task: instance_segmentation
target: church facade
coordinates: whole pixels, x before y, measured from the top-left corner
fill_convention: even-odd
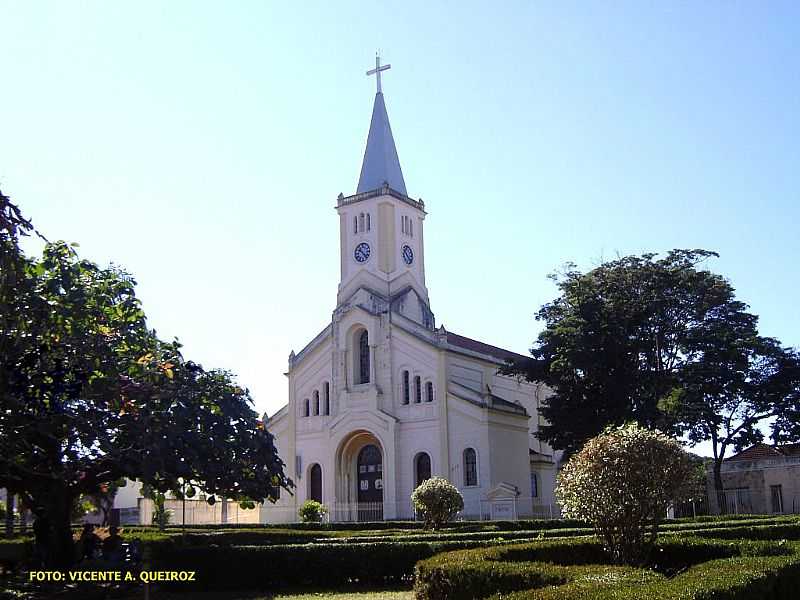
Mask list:
[[[415,518],[409,496],[417,485],[431,476],[443,476],[459,488],[465,500],[464,518],[510,518],[554,515],[553,491],[559,455],[533,436],[539,426],[538,407],[546,392],[544,386],[498,374],[499,368],[518,354],[436,327],[425,276],[425,203],[408,196],[380,85],[381,65],[375,65],[378,85],[360,177],[355,195],[338,197],[341,277],[331,322],[298,353],[291,352],[288,363],[288,404],[266,421],[289,475],[297,485],[292,495],[283,490],[277,503],[262,506],[262,522],[295,522],[299,506],[309,498],[326,504],[331,521],[399,519]]]

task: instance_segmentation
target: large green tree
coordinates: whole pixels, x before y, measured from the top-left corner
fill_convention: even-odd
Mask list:
[[[693,443],[710,441],[713,454],[713,470],[714,486],[720,508],[725,511],[726,501],[718,496],[724,489],[721,471],[724,460],[731,449],[739,450],[763,439],[762,425],[772,421],[773,439],[776,443],[787,437],[797,438],[800,432],[790,418],[800,386],[800,357],[794,350],[782,347],[777,340],[758,336],[755,332],[755,322],[740,321],[723,316],[710,325],[708,334],[694,342],[702,349],[694,361],[685,365],[681,377],[682,386],[664,404],[664,408],[674,417]]]
[[[195,487],[242,502],[274,500],[277,487],[291,488],[271,437],[252,408],[252,400],[227,371],[207,370],[182,356],[178,342],[163,342],[148,328],[130,276],[116,268],[104,268],[78,257],[74,249],[63,243],[47,243],[40,259],[26,257],[19,248],[19,238],[33,229],[7,197],[0,195],[0,448],[0,485],[22,496],[35,514],[47,522],[50,566],[67,566],[73,558],[70,527],[70,508],[80,495],[93,495],[122,477],[140,480],[158,492],[192,493]]]
[[[623,257],[583,273],[572,268],[554,278],[562,295],[540,309],[536,317],[545,324],[532,350],[532,359],[510,366],[508,371],[548,385],[554,393],[542,403],[541,413],[547,422],[538,435],[556,448],[571,454],[610,425],[620,425],[631,420],[677,434],[688,433],[693,442],[710,440],[715,443],[717,460],[720,465],[728,447],[760,439],[759,424],[785,410],[798,384],[796,376],[797,355],[774,340],[758,336],[757,319],[735,295],[733,287],[721,276],[701,267],[703,262],[717,254],[703,250],[674,250],[660,258],[653,254]]]

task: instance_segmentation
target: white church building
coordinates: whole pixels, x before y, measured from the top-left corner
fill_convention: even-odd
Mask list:
[[[547,391],[544,386],[498,374],[498,368],[521,355],[436,327],[425,276],[425,203],[408,195],[389,122],[380,82],[381,72],[390,67],[375,61],[378,86],[359,180],[355,195],[338,197],[341,278],[331,320],[301,351],[288,355],[288,403],[268,420],[268,429],[275,437],[277,449],[297,487],[291,495],[284,490],[276,504],[265,503],[261,509],[262,522],[297,521],[297,510],[306,499],[315,499],[327,505],[331,521],[398,519],[414,519],[410,496],[417,484],[432,476],[442,476],[454,484],[464,496],[463,518],[513,518],[554,516],[553,488],[560,455],[534,436],[539,424],[538,407]]]

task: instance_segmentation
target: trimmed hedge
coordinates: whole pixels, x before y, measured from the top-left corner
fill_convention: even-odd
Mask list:
[[[185,540],[188,545],[196,546],[211,545],[239,546],[246,545],[270,545],[316,543],[367,543],[413,541],[422,542],[481,541],[485,542],[544,539],[560,537],[590,536],[595,532],[590,528],[564,528],[496,530],[490,526],[473,532],[474,527],[448,530],[432,533],[421,529],[411,530],[400,530],[384,529],[374,532],[363,530],[340,530],[336,531],[263,528],[252,528],[218,529],[210,531],[190,530],[184,535],[173,531],[167,535]],[[731,526],[730,521],[716,520],[711,522],[701,523],[684,522],[676,523],[668,522],[662,526],[662,532],[692,532],[718,530],[725,530]],[[736,527],[744,527],[751,524],[766,525],[793,523],[800,526],[800,518],[783,516],[766,519],[736,521]],[[137,536],[141,530],[152,534],[153,530],[125,529],[124,536],[130,532]],[[720,537],[715,534],[708,537]],[[740,537],[732,534],[731,538]]]
[[[653,600],[796,600],[800,581],[800,559],[797,555],[789,556],[741,557],[710,561],[696,566],[673,578],[635,577],[614,581],[584,577],[575,580],[561,587],[518,592],[502,596],[491,596],[497,600],[554,600]]]
[[[417,562],[443,552],[459,549],[484,547],[488,542],[389,542],[354,544],[337,543],[275,546],[221,546],[199,547],[163,546],[153,554],[152,568],[158,570],[190,570],[196,572],[195,588],[214,590],[274,590],[282,587],[313,586],[331,588],[352,583],[363,585],[384,585],[410,581]],[[186,583],[180,583],[180,589],[186,589]]]
[[[186,530],[251,529],[285,529],[307,531],[375,531],[391,529],[404,530],[424,530],[424,523],[420,521],[378,521],[376,522],[345,522],[323,523],[290,523],[242,524],[217,524],[185,525]],[[586,523],[577,520],[561,519],[525,519],[516,521],[454,521],[446,524],[442,527],[447,530],[483,530],[487,527],[500,531],[561,528],[587,527]],[[181,530],[185,526],[178,524],[167,525],[167,531]]]
[[[32,556],[33,548],[33,542],[31,538],[17,538],[15,539],[0,539],[0,565],[7,569],[15,569],[17,564],[24,562]]]
[[[721,539],[777,540],[779,539],[794,540],[800,540],[800,523],[782,523],[766,525],[746,526],[731,527],[716,529],[701,530],[694,533],[697,537]]]
[[[418,600],[470,600],[477,598],[556,600],[601,599],[625,600],[658,598],[691,599],[745,599],[752,600],[794,598],[789,591],[800,582],[800,545],[783,543],[710,541],[694,538],[673,538],[658,544],[649,570],[601,564],[607,560],[599,542],[592,540],[574,540],[517,545],[447,553],[418,563],[415,572],[415,591]]]

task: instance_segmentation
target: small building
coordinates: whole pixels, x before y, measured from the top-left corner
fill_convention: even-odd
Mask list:
[[[751,513],[756,514],[800,514],[800,443],[771,446],[760,442],[723,461],[722,476],[724,491],[718,499],[714,491],[713,470],[709,466],[708,475],[708,487],[712,513],[725,512],[731,514]]]

